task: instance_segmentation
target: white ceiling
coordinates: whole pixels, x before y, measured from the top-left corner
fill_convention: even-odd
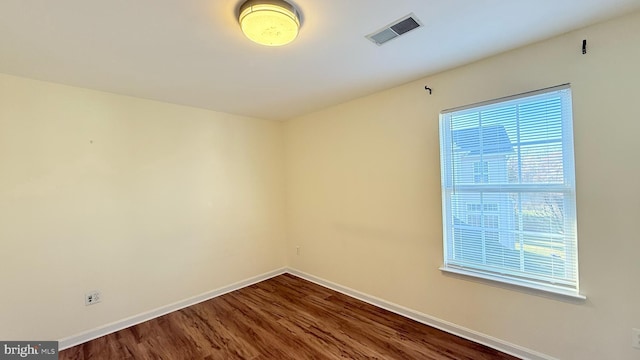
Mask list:
[[[241,32],[235,16],[240,0],[0,0],[0,72],[116,93],[268,119],[286,119],[413,80],[431,74],[625,13],[640,9],[640,0],[307,0],[292,1],[302,13],[303,23],[298,39],[292,44],[278,48],[259,46],[247,40]],[[412,12],[426,25],[378,47],[363,37]]]

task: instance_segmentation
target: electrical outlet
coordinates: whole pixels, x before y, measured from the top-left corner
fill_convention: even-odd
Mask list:
[[[101,302],[101,292],[96,290],[85,294],[85,304],[86,306],[95,304]]]
[[[637,348],[635,349],[640,349],[640,329],[634,329],[636,328],[632,329],[632,347]]]

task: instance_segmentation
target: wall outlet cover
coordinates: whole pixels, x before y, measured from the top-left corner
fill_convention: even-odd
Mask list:
[[[92,291],[90,292],[85,294],[85,304],[86,306],[95,304],[101,302],[101,292],[99,291]]]

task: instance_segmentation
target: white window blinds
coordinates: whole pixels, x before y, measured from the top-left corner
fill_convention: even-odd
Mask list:
[[[574,167],[571,94],[569,84],[538,91],[445,111],[440,115],[440,132],[444,241],[444,270],[491,279],[579,297],[576,224]]]

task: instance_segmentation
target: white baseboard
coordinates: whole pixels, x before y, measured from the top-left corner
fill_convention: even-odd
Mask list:
[[[478,332],[413,310],[361,292],[332,282],[289,267],[286,272],[357,299],[435,328],[492,348],[525,360],[559,360],[553,357],[531,350]]]
[[[475,331],[407,308],[312,275],[292,268],[282,268],[263,274],[217,289],[140,314],[78,334],[59,340],[59,350],[63,350],[115,332],[196,304],[254,284],[285,273],[289,273],[322,286],[336,291],[392,312],[446,332],[484,345],[525,360],[559,360],[552,357]]]
[[[283,268],[269,272],[226,286],[171,304],[115,322],[75,335],[59,340],[59,350],[63,350],[80,344],[109,334],[129,327],[199,303],[251,285],[285,273],[287,269]]]

